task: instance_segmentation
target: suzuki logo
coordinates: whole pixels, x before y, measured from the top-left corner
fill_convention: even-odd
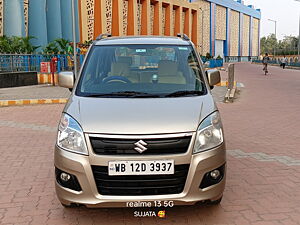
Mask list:
[[[133,144],[137,147],[133,148],[140,153],[142,153],[148,149],[144,146],[147,146],[147,143],[142,140],[140,140],[137,142]]]

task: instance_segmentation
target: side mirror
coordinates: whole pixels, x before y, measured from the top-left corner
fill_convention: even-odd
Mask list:
[[[69,72],[70,71],[66,72],[60,72],[58,76],[58,83],[60,87],[64,87],[67,88],[72,89],[74,84],[74,76],[73,72]]]
[[[220,73],[218,70],[208,70],[206,71],[208,82],[209,82],[209,86],[213,87],[215,85],[221,82],[221,78]]]

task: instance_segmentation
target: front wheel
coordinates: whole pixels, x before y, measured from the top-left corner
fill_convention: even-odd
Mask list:
[[[65,208],[76,208],[80,206],[74,203],[72,203],[69,205],[62,203],[60,204]]]
[[[223,196],[218,199],[213,201],[209,201],[208,204],[211,205],[219,205],[221,203],[222,199]]]

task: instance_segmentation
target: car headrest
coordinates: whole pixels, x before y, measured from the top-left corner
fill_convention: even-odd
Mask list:
[[[110,74],[114,76],[123,76],[128,74],[129,72],[129,65],[127,63],[123,63],[117,62],[116,63],[112,63],[111,66],[111,72]]]
[[[169,60],[161,60],[160,62],[159,60],[158,67],[158,73],[160,76],[163,75],[175,75],[173,76],[177,75],[178,71],[178,64],[176,62]]]
[[[122,63],[126,63],[130,65],[132,64],[132,57],[128,56],[120,56],[117,58],[117,62]]]

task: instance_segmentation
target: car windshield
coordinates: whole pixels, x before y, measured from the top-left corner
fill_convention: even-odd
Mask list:
[[[167,45],[112,45],[110,46],[95,46],[92,48],[85,65],[76,90],[76,95],[87,97],[172,97],[193,96],[204,95],[206,91],[201,72],[194,50],[191,46]]]

